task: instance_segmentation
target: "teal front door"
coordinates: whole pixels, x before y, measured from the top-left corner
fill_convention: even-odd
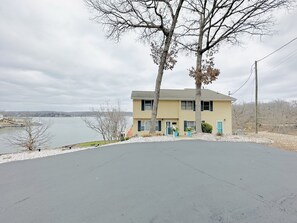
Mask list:
[[[222,121],[218,121],[217,124],[217,133],[222,134],[223,132],[223,126]]]

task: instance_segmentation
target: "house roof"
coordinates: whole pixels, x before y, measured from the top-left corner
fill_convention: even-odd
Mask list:
[[[161,89],[160,94],[160,100],[195,100],[195,89]],[[201,100],[207,101],[211,100],[216,101],[235,101],[236,99],[232,97],[223,94],[207,89],[202,89],[201,92]],[[131,98],[131,99],[142,100],[153,100],[154,96],[154,91],[132,91]]]

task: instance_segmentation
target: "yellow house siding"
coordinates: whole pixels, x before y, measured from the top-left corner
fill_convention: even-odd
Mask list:
[[[179,105],[179,101],[171,101],[167,100],[169,101],[160,101],[159,103],[158,110],[157,119],[162,118],[169,118],[167,119],[174,118],[178,118],[178,116],[179,108],[178,110]],[[133,103],[133,118],[148,119],[152,118],[151,117],[151,110],[146,110],[142,111],[141,108],[141,100],[134,100]]]
[[[184,135],[185,134],[184,129],[184,121],[195,121],[195,112],[192,110],[182,110],[181,107],[181,103],[180,101],[180,105],[179,107],[180,111],[179,122],[179,127],[180,125],[179,131],[180,135]]]
[[[141,111],[141,100],[134,100],[133,103],[133,118],[136,119],[150,119],[151,117],[151,111],[149,110]]]
[[[222,121],[223,125],[223,133],[226,134],[231,134],[232,132],[232,115],[231,110],[232,112],[231,105],[231,101],[214,101],[213,104],[213,111],[203,111],[201,117],[202,115],[202,120],[212,125],[213,127],[213,133],[216,133],[217,131],[217,121]]]
[[[172,126],[172,121],[177,123],[176,127],[178,127],[180,135],[184,135],[184,121],[195,121],[195,112],[191,110],[181,110],[181,101],[177,100],[160,100],[159,102],[157,118],[159,120],[161,120],[162,131],[160,132],[165,134],[166,126],[166,121],[170,121]],[[202,111],[201,118],[206,122],[213,126],[213,134],[217,133],[217,121],[222,121],[223,125],[223,134],[232,134],[232,105],[231,101],[213,101],[213,111]],[[148,133],[148,131],[144,131],[138,132],[138,120],[149,120],[151,117],[151,110],[147,111],[141,111],[141,100],[133,100],[133,134],[143,135]]]
[[[177,122],[178,122],[179,105],[179,101],[175,100],[163,100],[159,102],[157,118],[159,120],[161,120],[161,130],[163,130],[159,133],[165,133],[166,123],[166,121]],[[151,110],[147,110],[143,111],[141,109],[141,100],[133,100],[133,126],[132,128],[133,134],[142,135],[147,134],[150,132],[148,131],[144,131],[138,132],[138,121],[141,120],[150,120],[151,116]]]
[[[179,108],[178,110],[179,105],[179,101],[168,101],[170,100],[164,101],[163,100],[159,102],[157,118],[164,119],[177,119],[179,115]]]

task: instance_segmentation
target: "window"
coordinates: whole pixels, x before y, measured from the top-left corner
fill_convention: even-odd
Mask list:
[[[150,124],[151,124],[150,120],[140,120],[142,121],[138,121],[138,131],[149,131],[150,129]],[[161,121],[157,121],[156,124],[156,131],[161,131]]]
[[[152,110],[153,106],[153,100],[142,100],[141,103],[141,109],[142,111],[147,110]]]
[[[181,109],[184,110],[195,110],[195,102],[193,101],[181,101]]]
[[[201,101],[201,111],[207,110],[208,111],[213,111],[213,101]]]
[[[203,105],[203,110],[210,110],[210,102],[209,101],[205,101]]]
[[[186,121],[185,119],[184,124],[184,131],[186,131],[189,126],[192,130],[196,130],[196,125],[195,127],[196,122],[194,121]]]

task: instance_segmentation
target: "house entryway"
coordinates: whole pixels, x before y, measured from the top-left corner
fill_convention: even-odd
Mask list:
[[[172,134],[171,122],[169,121],[164,122],[166,123],[166,135],[168,135]]]
[[[223,122],[221,121],[217,121],[217,133],[219,134],[223,134]]]
[[[178,120],[166,120],[164,121],[165,125],[165,135],[172,135],[173,133],[173,128],[177,128],[178,126]]]

